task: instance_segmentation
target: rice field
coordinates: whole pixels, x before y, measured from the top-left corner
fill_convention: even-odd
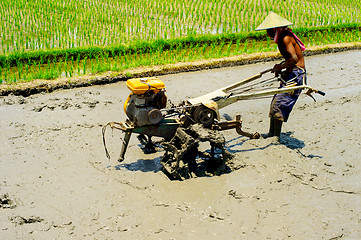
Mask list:
[[[304,37],[307,45],[341,42],[360,41],[361,10],[361,1],[347,0],[254,0],[169,0],[165,1],[149,0],[90,0],[82,1],[68,0],[58,1],[36,0],[0,0],[1,31],[0,36],[0,75],[3,82],[12,82],[21,80],[50,79],[112,70],[117,71],[131,67],[175,62],[235,55],[245,52],[275,50],[275,45],[266,40],[264,33],[253,33],[255,29],[267,15],[269,11],[273,11],[293,22],[292,28]]]

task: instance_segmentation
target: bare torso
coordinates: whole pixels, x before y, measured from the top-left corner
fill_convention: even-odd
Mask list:
[[[297,66],[304,69],[305,68],[305,64],[304,57],[302,51],[300,47],[294,38],[288,35],[287,35],[279,42],[278,46],[279,50],[286,61],[285,67],[290,68]]]

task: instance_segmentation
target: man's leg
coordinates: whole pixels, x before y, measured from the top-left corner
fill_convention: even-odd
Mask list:
[[[274,120],[274,136],[280,137],[281,133],[281,132],[283,121],[275,119]]]
[[[267,134],[263,134],[262,137],[264,138],[273,137],[274,135],[275,128],[274,124],[275,120],[273,117],[270,117],[270,121],[269,132]]]

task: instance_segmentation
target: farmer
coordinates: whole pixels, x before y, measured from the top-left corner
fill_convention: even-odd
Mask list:
[[[283,88],[287,85],[302,85],[306,80],[306,74],[304,58],[302,51],[305,50],[305,46],[301,41],[291,30],[288,26],[293,24],[272,11],[257,28],[256,31],[263,30],[267,30],[268,35],[278,46],[278,48],[285,60],[280,63],[275,65],[272,70],[276,76],[280,76],[282,80],[279,88]],[[287,122],[289,115],[301,92],[301,90],[295,90],[293,93],[287,93],[275,94],[272,100],[270,108],[270,126],[268,134],[263,135],[264,138],[275,136],[279,139],[281,134],[282,123]]]

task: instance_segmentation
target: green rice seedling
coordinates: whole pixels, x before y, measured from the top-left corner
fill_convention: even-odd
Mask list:
[[[31,67],[32,63],[31,65],[31,59],[30,58],[26,59],[28,60],[26,66],[25,64],[26,68],[26,75],[28,76],[29,75],[29,71]]]
[[[239,38],[237,38],[236,43],[236,44],[234,52],[237,54],[238,53],[241,41]]]
[[[207,42],[205,42],[204,44],[203,42],[202,51],[202,56],[205,56],[205,53],[208,46]]]
[[[18,78],[19,81],[21,78],[21,74],[22,66],[20,61],[18,60],[17,59],[16,63],[17,77],[15,74],[15,69],[13,69],[14,75],[15,76]]]
[[[196,47],[194,44],[194,42],[191,42],[188,49],[188,56],[190,52],[191,55],[195,55],[194,54]]]
[[[253,39],[252,42],[252,52],[256,52],[257,51],[256,46],[257,43],[255,39]]]
[[[266,48],[269,50],[271,50],[270,46],[271,42],[270,38],[268,38],[266,39],[267,43],[266,46],[267,44]]]
[[[79,76],[81,74],[80,61],[81,57],[80,59],[80,54],[78,54],[77,57],[77,71]]]
[[[138,51],[134,51],[133,55],[132,53],[133,61],[134,62],[138,61],[137,60],[138,55]],[[161,50],[158,51],[163,52]]]
[[[70,59],[70,68],[73,68],[75,64],[74,61],[74,56],[71,56]]]
[[[51,60],[47,59],[47,70],[50,71],[50,61]]]
[[[3,78],[4,81],[3,82],[7,83],[7,73],[8,73],[7,69],[5,69],[4,74],[4,80]]]
[[[7,60],[5,64],[6,69],[5,74],[5,79],[4,77],[6,83],[7,82],[10,80],[10,74],[11,76],[10,69],[10,64],[8,60]]]
[[[218,53],[218,57],[222,55],[222,51],[225,44],[225,40],[222,40],[221,44],[219,46]]]
[[[179,61],[185,61],[186,50],[184,49],[181,50],[181,55],[179,59]]]
[[[96,72],[101,72],[102,61],[103,62],[104,62],[104,56],[101,54],[100,58],[98,55],[96,58]],[[101,62],[100,60],[101,58],[102,60]]]
[[[127,58],[127,54],[125,52],[123,56],[124,61],[124,65],[127,64],[128,60]]]
[[[68,67],[67,56],[63,62],[64,66],[63,64],[63,68],[65,75],[65,77],[68,77]]]
[[[216,42],[212,42],[211,47],[211,53],[214,53],[215,51],[216,46]]]
[[[83,74],[86,74],[87,62],[87,57],[85,57],[82,63],[83,63]]]
[[[63,67],[64,66],[62,58],[61,58],[57,64],[57,71],[59,74],[60,76],[62,74],[63,70],[62,66]]]
[[[200,42],[197,42],[194,48],[194,55],[192,57],[197,59],[198,57],[199,59],[202,54],[202,47]]]
[[[244,43],[244,45],[243,52],[246,53],[248,52],[248,39],[246,39]]]
[[[226,56],[230,56],[231,48],[233,44],[231,43],[233,42],[229,42],[228,46],[227,44]]]
[[[94,63],[95,59],[90,59],[90,67],[91,71],[90,69],[91,73],[95,73]]]
[[[40,60],[38,63],[38,71],[40,72],[41,71],[41,67],[43,64],[43,55],[42,57],[41,55]]]

